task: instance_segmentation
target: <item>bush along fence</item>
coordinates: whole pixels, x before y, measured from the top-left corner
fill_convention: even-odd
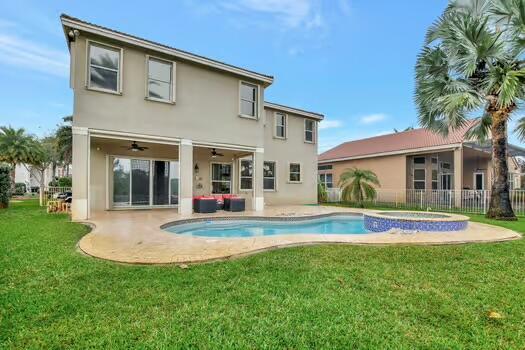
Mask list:
[[[490,190],[424,190],[402,189],[397,190],[387,189],[378,189],[376,199],[365,201],[365,205],[389,207],[404,209],[434,210],[439,211],[452,211],[477,214],[485,214],[488,210],[490,199]],[[525,190],[511,190],[511,202],[516,215],[525,216]],[[341,189],[336,188],[327,189],[327,202],[332,203],[341,203]]]

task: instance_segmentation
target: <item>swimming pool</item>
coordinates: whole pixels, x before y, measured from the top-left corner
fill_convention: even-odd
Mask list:
[[[365,234],[370,232],[365,229],[362,215],[337,215],[313,218],[270,218],[266,219],[256,218],[218,218],[171,224],[169,224],[162,228],[169,232],[183,235],[201,237],[221,237],[225,238],[267,236],[302,234]]]

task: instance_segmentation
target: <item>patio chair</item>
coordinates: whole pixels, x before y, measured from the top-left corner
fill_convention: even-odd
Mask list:
[[[244,198],[234,197],[228,197],[224,199],[224,210],[234,212],[238,212],[245,211],[245,200]]]
[[[217,210],[217,200],[213,197],[208,197],[201,196],[197,197],[194,197],[193,202],[194,211],[197,213],[215,213]]]

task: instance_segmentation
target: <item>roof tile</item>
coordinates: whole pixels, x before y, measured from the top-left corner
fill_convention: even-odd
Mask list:
[[[451,130],[447,136],[441,135],[423,128],[357,140],[343,143],[319,155],[319,161],[334,160],[344,158],[363,157],[367,157],[382,153],[401,151],[409,151],[413,149],[443,146],[460,143],[464,141],[466,132],[474,126],[478,122],[475,120],[470,120],[463,126],[454,130]]]

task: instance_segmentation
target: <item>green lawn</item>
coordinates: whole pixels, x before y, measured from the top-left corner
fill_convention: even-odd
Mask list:
[[[314,246],[276,250],[232,261],[193,266],[185,270],[175,266],[130,266],[101,261],[81,255],[75,248],[77,241],[89,231],[84,226],[72,223],[63,215],[48,215],[32,201],[13,204],[11,208],[0,212],[0,348],[184,348],[404,348],[448,349],[452,348],[523,349],[525,344],[525,240],[494,244],[422,247]],[[525,219],[501,224],[524,233]],[[504,315],[500,320],[488,319],[487,314],[492,309]],[[487,221],[476,215],[472,220]]]

